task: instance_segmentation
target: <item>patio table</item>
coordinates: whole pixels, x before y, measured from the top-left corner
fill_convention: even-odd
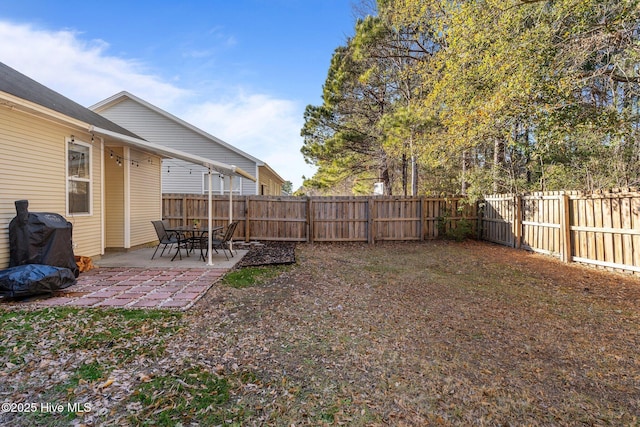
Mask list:
[[[190,239],[191,245],[191,250],[200,249],[200,258],[206,262],[205,253],[208,253],[208,229],[203,229],[198,237],[195,232]],[[215,233],[225,228],[222,226],[215,226],[217,227],[212,227],[211,231],[215,239]]]
[[[178,235],[180,240],[184,240],[189,242],[189,247],[185,246],[187,253],[187,257],[195,249],[194,247],[196,242],[201,242],[202,239],[205,238],[208,232],[208,228],[201,228],[185,226],[179,226],[175,227],[167,228],[166,231],[171,233],[172,232]],[[211,229],[212,233],[222,230],[225,227],[221,226],[216,226]],[[202,247],[200,247],[201,251],[201,258],[202,256]],[[172,259],[173,260],[177,254],[177,252]]]

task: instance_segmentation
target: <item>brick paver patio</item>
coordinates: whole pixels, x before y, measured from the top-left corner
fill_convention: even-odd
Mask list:
[[[54,306],[99,307],[151,308],[166,308],[186,310],[195,304],[220,277],[229,270],[224,268],[204,268],[200,269],[119,267],[108,268],[102,267],[81,274],[76,285],[56,292],[50,297],[8,301],[0,298],[0,306],[49,307]]]

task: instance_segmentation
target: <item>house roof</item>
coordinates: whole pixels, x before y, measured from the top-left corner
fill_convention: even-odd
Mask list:
[[[127,99],[131,100],[155,112],[180,125],[198,134],[211,141],[224,147],[237,154],[250,160],[259,166],[263,166],[266,164],[261,160],[208,133],[160,108],[126,91],[122,91],[100,102],[89,107],[93,111],[99,112],[106,109]]]
[[[283,183],[286,181],[274,170],[267,164],[265,163],[263,166],[274,175],[277,179]]]
[[[88,131],[117,140],[127,145],[153,153],[162,157],[176,158],[200,165],[227,175],[238,175],[256,181],[254,177],[238,167],[177,150],[149,142],[93,111],[71,100],[0,62],[0,97],[6,101],[0,100],[0,105],[3,104],[22,109],[36,115],[51,117],[58,113],[57,118],[65,122],[69,122]]]

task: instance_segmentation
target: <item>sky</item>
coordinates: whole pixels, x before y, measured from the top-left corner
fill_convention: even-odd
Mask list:
[[[294,191],[302,185],[302,176],[311,177],[316,169],[306,164],[300,150],[304,141],[300,135],[305,106],[322,104],[322,89],[334,50],[353,35],[357,13],[352,0],[202,0],[198,1],[98,0],[0,0],[0,61],[80,104],[88,107],[121,91],[126,90],[267,163],[284,179],[292,182]]]

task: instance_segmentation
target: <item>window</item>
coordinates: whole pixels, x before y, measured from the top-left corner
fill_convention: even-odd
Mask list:
[[[229,178],[225,176],[222,176],[214,174],[212,177],[212,192],[215,194],[228,194],[229,190]],[[242,186],[242,178],[235,175],[232,179],[233,191],[234,194],[242,194],[241,190]],[[208,193],[208,189],[209,181],[208,172],[203,172],[203,194]]]
[[[67,211],[69,215],[84,214],[91,214],[91,146],[85,143],[75,141],[73,137],[67,143]]]

